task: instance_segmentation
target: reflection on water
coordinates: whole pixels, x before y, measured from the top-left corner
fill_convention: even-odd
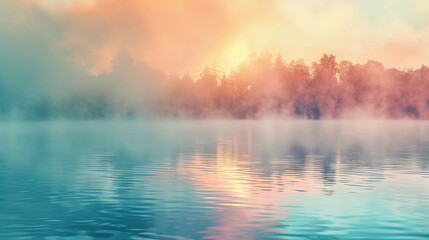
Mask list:
[[[155,121],[122,122],[93,122],[0,123],[0,239],[277,239],[429,239],[429,122],[421,121]]]

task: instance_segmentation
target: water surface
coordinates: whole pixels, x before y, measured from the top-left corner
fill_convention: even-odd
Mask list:
[[[2,122],[0,126],[0,239],[262,239],[429,239],[429,122],[425,121],[99,121],[77,122]]]

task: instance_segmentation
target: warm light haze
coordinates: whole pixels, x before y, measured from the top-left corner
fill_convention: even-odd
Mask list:
[[[236,118],[259,118],[273,115],[290,118],[429,118],[428,78],[429,34],[429,4],[424,0],[396,1],[339,1],[243,0],[233,1],[211,0],[203,1],[193,0],[160,1],[144,0],[20,0],[0,2],[1,57],[0,72],[0,107],[3,119],[97,118],[116,117],[174,117],[197,118],[217,117]]]
[[[301,58],[308,63],[315,61],[325,53],[336,55],[341,60],[347,60],[357,63],[364,63],[368,60],[381,61],[386,67],[407,68],[417,68],[428,62],[429,48],[429,4],[425,0],[361,1],[323,1],[311,0],[307,1],[287,0],[242,0],[234,1],[212,0],[201,1],[195,0],[162,1],[140,0],[120,1],[112,0],[22,0],[4,4],[1,9],[14,15],[2,27],[13,27],[14,31],[40,30],[52,40],[52,47],[69,50],[70,58],[80,64],[93,75],[112,70],[112,59],[122,47],[131,54],[134,60],[164,71],[189,71],[193,73],[200,72],[205,65],[215,65],[221,70],[227,73],[234,68],[251,53],[268,52],[272,54],[280,54],[290,61]]]
[[[193,240],[201,239],[224,240],[385,240],[398,239],[429,240],[429,0],[0,0],[0,240]]]

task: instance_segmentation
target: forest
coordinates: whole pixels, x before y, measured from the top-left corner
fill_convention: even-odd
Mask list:
[[[337,62],[335,56],[326,54],[318,61],[308,66],[302,60],[294,61],[288,63],[279,55],[274,60],[270,54],[252,54],[248,59],[229,74],[220,73],[213,67],[205,67],[198,79],[192,79],[188,73],[180,77],[170,76],[171,85],[168,97],[160,104],[158,114],[176,117],[203,118],[210,117],[221,117],[245,119],[250,118],[260,118],[266,116],[274,116],[304,119],[330,119],[370,117],[396,119],[429,119],[429,67],[423,65],[418,69],[399,70],[395,68],[386,69],[381,63],[374,61],[369,61],[365,64],[354,64],[348,61]]]
[[[64,88],[61,92],[56,88],[48,89],[37,87],[44,83],[33,80],[33,85],[15,84],[9,86],[0,80],[0,119],[27,119],[31,120],[72,119],[141,118],[176,118],[199,119],[215,118],[236,119],[257,119],[271,117],[289,119],[345,119],[368,118],[399,119],[429,119],[429,67],[423,65],[417,69],[407,69],[385,68],[380,62],[370,61],[364,64],[354,64],[348,61],[337,61],[335,56],[325,54],[319,60],[308,65],[301,60],[287,62],[280,55],[274,58],[269,54],[252,54],[241,64],[233,69],[229,74],[223,73],[214,67],[205,67],[198,76],[193,78],[189,73],[167,75],[158,70],[150,69],[134,63],[129,54],[123,52],[113,59],[113,69],[98,76],[83,77],[79,84],[73,82],[74,88]]]

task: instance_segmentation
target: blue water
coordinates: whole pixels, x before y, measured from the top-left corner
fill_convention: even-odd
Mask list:
[[[429,121],[195,121],[167,121],[18,122],[0,122],[0,239],[250,239],[429,239]]]

